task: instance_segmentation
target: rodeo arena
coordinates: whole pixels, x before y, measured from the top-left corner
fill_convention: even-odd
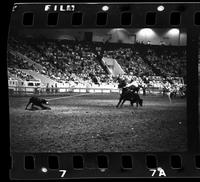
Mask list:
[[[96,35],[92,29],[91,40],[88,33],[83,30],[78,30],[84,36],[77,38],[72,32],[58,35],[62,38],[31,36],[10,36],[8,40],[7,59],[10,122],[11,130],[11,151],[16,152],[171,152],[187,151],[186,94],[186,46],[181,39],[180,32],[178,43],[169,40],[177,38],[172,36],[167,39],[168,44],[159,33],[156,38],[149,38],[148,33],[143,37],[135,33],[130,40],[131,33],[123,29],[117,29],[109,32]]]

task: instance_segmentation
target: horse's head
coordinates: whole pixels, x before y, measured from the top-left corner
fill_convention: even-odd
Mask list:
[[[140,89],[140,87],[137,87],[133,85],[132,85],[128,87],[129,90],[133,92],[138,92]]]
[[[125,82],[121,82],[118,84],[118,88],[123,88],[127,85],[126,84]]]
[[[126,87],[123,87],[122,89],[122,93],[124,93],[128,91],[130,89]]]

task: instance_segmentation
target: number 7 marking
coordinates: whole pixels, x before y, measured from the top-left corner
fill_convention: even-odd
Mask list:
[[[65,176],[66,172],[66,170],[59,170],[59,172],[63,172],[62,173],[61,177],[63,178]]]
[[[156,169],[150,169],[150,171],[153,171],[152,176],[154,176],[156,172]]]

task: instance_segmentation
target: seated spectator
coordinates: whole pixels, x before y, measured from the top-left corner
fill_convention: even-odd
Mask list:
[[[84,85],[90,85],[95,84],[104,85],[116,85],[117,83],[115,79],[111,76],[107,75],[96,58],[103,48],[104,44],[102,43],[88,42],[77,42],[68,40],[62,41],[50,41],[52,40],[45,41],[33,40],[29,41],[25,39],[17,39],[11,38],[9,41],[8,68],[15,68],[15,70],[11,70],[12,74],[25,80],[29,80],[34,79],[31,75],[27,75],[20,71],[20,69],[30,69],[45,75],[56,81],[58,83],[66,83],[71,82],[71,85],[76,85],[76,83]],[[162,84],[162,80],[154,80],[149,77],[153,76],[168,77],[186,77],[186,59],[185,48],[176,46],[175,50],[173,46],[165,46],[164,48],[161,46],[146,45],[138,42],[138,43],[131,47],[124,44],[113,43],[109,43],[103,53],[104,57],[116,59],[119,64],[128,76],[130,78],[136,75],[138,84],[147,84],[149,83],[159,88]],[[41,69],[37,68],[37,64],[43,68]],[[95,47],[96,53],[93,48],[93,47]]]

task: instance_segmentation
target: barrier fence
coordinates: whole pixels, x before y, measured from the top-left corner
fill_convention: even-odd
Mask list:
[[[38,95],[63,95],[71,93],[120,93],[120,89],[116,88],[109,88],[95,87],[91,88],[71,87],[61,87],[47,88],[29,87],[17,87],[11,86],[13,87],[9,87],[9,95],[12,96],[23,96],[35,94]],[[139,93],[142,94],[162,94],[162,91],[164,91],[160,88],[150,87],[145,90],[145,91],[142,89],[140,89]]]

